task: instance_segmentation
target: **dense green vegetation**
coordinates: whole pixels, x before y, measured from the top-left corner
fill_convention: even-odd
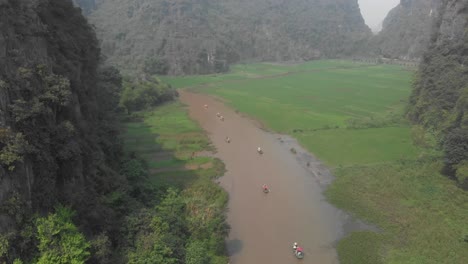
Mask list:
[[[422,159],[415,161],[406,160],[376,165],[363,165],[336,169],[337,180],[327,191],[329,199],[338,206],[346,209],[373,223],[377,223],[383,233],[364,235],[360,233],[352,234],[343,240],[340,254],[344,263],[463,263],[468,256],[466,249],[467,245],[464,241],[468,231],[466,224],[466,220],[468,216],[468,194],[459,188],[451,181],[438,173],[442,166],[441,162]],[[380,262],[361,262],[362,255],[369,255]],[[373,244],[372,251],[368,250],[369,243]],[[363,254],[354,254],[361,251]]]
[[[468,231],[464,222],[468,215],[468,194],[439,173],[442,166],[440,161],[441,151],[436,148],[434,137],[419,126],[412,128],[404,118],[407,99],[411,92],[411,72],[398,66],[357,64],[343,61],[319,61],[300,65],[278,65],[260,64],[235,66],[230,74],[171,78],[164,79],[176,87],[187,87],[219,96],[234,108],[261,121],[267,129],[294,135],[303,145],[333,168],[337,179],[327,191],[328,198],[335,204],[380,227],[381,233],[360,232],[351,234],[339,243],[338,247],[341,263],[462,263],[468,257],[464,240]]]
[[[36,1],[33,6],[30,1],[5,1],[1,3],[0,29],[3,33],[2,56],[0,63],[0,96],[1,100],[0,123],[0,177],[1,181],[0,198],[0,263],[11,263],[20,258],[26,263],[82,263],[89,258],[91,249],[88,243],[100,234],[108,234],[113,239],[112,232],[118,228],[119,214],[100,200],[112,190],[121,186],[122,177],[115,173],[119,162],[119,143],[109,140],[118,133],[115,116],[121,84],[120,75],[115,69],[100,66],[98,42],[92,28],[70,1]],[[53,210],[61,204],[75,211],[78,217],[72,218],[66,211]]]
[[[70,1],[39,0],[32,4],[27,0],[1,2],[0,29],[5,35],[0,68],[0,263],[76,264],[89,263],[117,264],[122,263],[225,263],[224,238],[228,230],[224,214],[227,197],[223,190],[212,181],[224,171],[222,162],[207,157],[185,158],[181,153],[189,153],[207,149],[209,143],[198,127],[190,121],[180,104],[167,105],[159,111],[153,110],[155,106],[174,99],[177,93],[168,85],[155,78],[122,78],[118,69],[101,65],[98,43],[92,28]],[[133,139],[137,144],[160,146],[159,150],[167,160],[156,159],[157,153],[132,148],[130,128],[120,138],[123,120],[132,120],[134,126],[150,122],[133,131],[139,135]],[[191,133],[188,139],[183,132]],[[158,130],[162,124],[164,131]]]
[[[138,80],[124,79],[123,86],[123,90],[121,94],[120,101],[120,105],[124,111],[130,114],[135,111],[139,111],[147,109],[167,101],[173,100],[177,96],[177,92],[168,85],[162,82],[158,78],[154,77],[147,80],[140,81]]]
[[[130,263],[183,263],[194,264],[217,263],[224,264],[228,261],[225,256],[224,238],[229,228],[225,222],[224,208],[227,202],[227,195],[212,179],[223,175],[224,169],[223,164],[218,160],[207,157],[197,157],[192,154],[210,149],[208,139],[201,129],[189,118],[186,112],[179,103],[170,103],[147,112],[140,112],[131,120],[125,123],[124,148],[126,153],[136,153],[143,158],[150,185],[155,186],[175,187],[181,191],[169,189],[158,205],[153,210],[145,208],[129,217],[127,221],[128,230],[133,232],[131,241],[134,241],[128,256]]]
[[[37,262],[39,264],[58,263],[62,264],[71,263],[84,263],[89,258],[90,252],[89,253],[90,244],[86,240],[83,234],[79,233],[77,227],[73,224],[72,219],[73,212],[69,209],[60,207],[57,208],[55,213],[43,218],[39,218],[36,220],[37,230],[37,236],[39,243],[38,247],[40,252],[40,256]]]
[[[436,22],[429,49],[425,55],[421,65],[419,71],[410,100],[409,116],[412,121],[423,126],[437,138],[445,153],[445,164],[444,173],[457,179],[464,188],[468,189],[468,77],[468,72],[465,66],[467,62],[468,36],[466,23],[461,26],[456,25],[458,19],[466,22],[468,3],[464,1],[443,1],[441,15]],[[445,28],[452,28],[453,32],[447,32]]]

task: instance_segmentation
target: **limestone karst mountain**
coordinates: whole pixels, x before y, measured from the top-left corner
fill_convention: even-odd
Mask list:
[[[89,1],[79,0],[86,11],[92,6],[96,9],[87,17],[97,28],[98,36],[102,41],[102,50],[112,64],[126,70],[146,70],[152,73],[187,74],[225,71],[230,63],[242,61],[294,61],[345,56],[353,54],[362,49],[364,43],[371,35],[370,29],[366,26],[360,12],[357,0],[258,0],[254,1],[246,0],[231,1],[225,0],[158,0],[154,1],[144,0],[97,0],[90,5]]]
[[[441,0],[401,0],[400,4],[389,12],[383,23],[381,32],[371,40],[372,45],[376,50],[377,54],[388,58],[405,59],[409,60],[420,59],[423,53],[427,48],[434,19],[437,15]]]

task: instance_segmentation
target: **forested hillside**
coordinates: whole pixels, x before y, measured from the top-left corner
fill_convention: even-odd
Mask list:
[[[125,0],[102,0],[97,3],[96,9],[88,18],[97,27],[98,35],[102,42],[103,52],[111,63],[127,70],[142,71],[152,74],[189,74],[225,71],[231,63],[242,61],[296,61],[327,57],[336,57],[354,54],[362,50],[363,44],[371,35],[370,30],[365,24],[359,10],[357,0],[259,0],[255,1],[245,0],[233,1],[223,0],[219,1],[209,0],[158,0],[154,1],[144,0],[135,1]]]
[[[0,0],[0,101],[0,263],[80,264],[85,263],[225,263],[224,238],[228,229],[224,219],[224,210],[227,199],[222,189],[213,182],[213,178],[222,174],[223,167],[221,162],[204,172],[190,172],[193,186],[180,191],[181,186],[168,182],[152,183],[146,161],[133,152],[124,152],[118,136],[122,127],[119,120],[138,118],[127,113],[148,109],[163,102],[172,100],[177,95],[169,86],[153,78],[122,78],[116,68],[102,66],[99,46],[94,30],[70,0]],[[210,208],[206,213],[198,208]]]
[[[71,1],[40,0],[36,1],[0,1],[0,25],[2,34],[0,38],[0,118],[1,122],[0,139],[1,150],[0,155],[0,229],[1,239],[0,262],[11,263],[12,258],[21,257],[26,260],[34,256],[36,252],[33,248],[36,242],[30,229],[33,214],[50,212],[60,204],[65,204],[77,211],[85,232],[105,231],[116,227],[109,224],[117,214],[99,201],[99,196],[112,191],[121,180],[113,169],[118,164],[119,146],[108,139],[117,135],[117,128],[112,113],[117,106],[120,77],[118,71],[111,69],[98,70],[100,56],[98,42],[92,29],[78,10],[72,6]]]
[[[415,122],[422,125],[438,137],[445,153],[446,173],[457,178],[460,183],[468,188],[468,71],[466,67],[468,60],[468,0],[444,0],[441,9],[441,13],[436,22],[429,45],[429,49],[424,55],[422,63],[419,69],[418,75],[410,101],[409,117]]]
[[[427,48],[429,43],[430,35],[434,19],[437,15],[441,0],[401,0],[399,5],[390,11],[383,23],[382,31],[372,39],[372,44],[376,50],[376,54],[389,58],[404,59],[420,59]]]

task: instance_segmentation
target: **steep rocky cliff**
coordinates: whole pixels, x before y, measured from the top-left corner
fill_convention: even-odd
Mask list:
[[[226,70],[229,64],[239,61],[267,61],[309,60],[315,58],[344,56],[352,54],[361,48],[363,42],[372,34],[361,17],[357,0],[259,0],[255,1],[245,0],[232,1],[224,0],[158,0],[154,1],[144,0],[99,0],[97,4],[97,8],[89,17],[92,23],[97,27],[98,35],[102,42],[103,52],[113,64],[128,70],[143,70],[148,65],[157,65],[155,73],[185,74],[215,72]]]
[[[437,14],[441,0],[401,0],[400,4],[389,12],[383,23],[382,31],[378,35],[373,38],[372,42],[376,50],[377,54],[388,58],[409,59],[420,59],[427,47],[429,42],[433,21]]]
[[[0,0],[0,230],[1,246],[10,245],[5,256],[22,256],[25,260],[29,254],[31,241],[20,232],[31,214],[48,212],[59,203],[69,205],[79,213],[81,225],[87,230],[93,229],[113,216],[112,212],[101,206],[96,196],[112,189],[110,182],[118,183],[117,177],[110,181],[105,179],[114,176],[109,160],[113,160],[109,154],[118,152],[113,146],[105,143],[106,137],[112,137],[116,131],[104,127],[109,125],[106,115],[112,98],[106,89],[113,86],[99,86],[98,64],[100,56],[99,45],[92,28],[70,0]],[[0,262],[5,261],[2,250],[0,254]],[[113,82],[117,79],[110,77]]]
[[[461,183],[465,182],[465,187],[468,187],[468,66],[468,0],[444,0],[434,27],[428,50],[424,55],[419,71],[418,78],[410,102],[409,116],[415,122],[423,125],[436,133],[439,137],[446,155],[445,158],[447,173],[458,178]]]

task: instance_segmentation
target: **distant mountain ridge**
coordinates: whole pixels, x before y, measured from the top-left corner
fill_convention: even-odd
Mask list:
[[[74,0],[86,10],[95,9],[87,18],[97,27],[98,36],[102,41],[102,49],[109,62],[125,70],[134,71],[146,70],[153,73],[188,74],[219,72],[226,70],[229,64],[241,61],[295,61],[345,56],[349,56],[361,51],[372,34],[362,18],[357,0],[257,0],[253,2],[249,0],[169,0]]]

